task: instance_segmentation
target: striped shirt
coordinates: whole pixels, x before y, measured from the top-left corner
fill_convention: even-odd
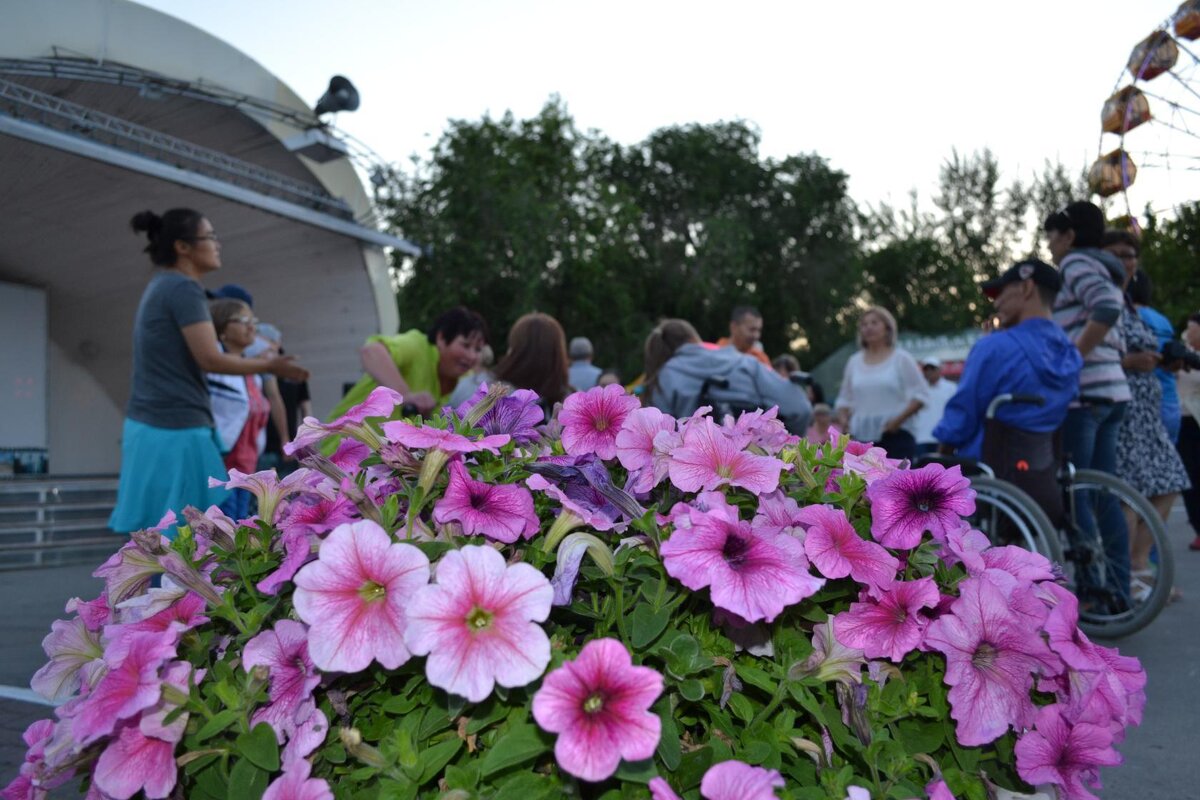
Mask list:
[[[1085,404],[1090,399],[1106,402],[1128,402],[1131,396],[1121,361],[1125,348],[1118,323],[1124,304],[1123,290],[1114,282],[1109,270],[1097,257],[1098,251],[1073,250],[1063,260],[1060,266],[1063,285],[1055,300],[1053,318],[1073,342],[1077,342],[1087,323],[1093,320],[1110,326],[1103,340],[1086,355],[1080,377],[1079,399]]]

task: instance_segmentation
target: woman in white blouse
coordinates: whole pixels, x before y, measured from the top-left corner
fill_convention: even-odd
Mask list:
[[[929,386],[915,361],[909,353],[897,347],[897,326],[893,315],[882,307],[874,306],[864,312],[858,323],[860,349],[847,361],[836,405],[839,427],[857,440],[874,442],[885,449],[890,457],[912,459],[916,453],[916,443],[914,435],[915,415],[923,406]]]

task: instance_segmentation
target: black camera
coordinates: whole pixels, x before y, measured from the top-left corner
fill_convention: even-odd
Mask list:
[[[1189,369],[1200,370],[1200,353],[1191,350],[1182,342],[1178,340],[1170,340],[1164,343],[1161,352],[1163,363],[1170,363],[1176,361],[1182,361],[1183,365]]]

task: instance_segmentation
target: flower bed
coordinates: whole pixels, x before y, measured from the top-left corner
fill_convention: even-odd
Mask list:
[[[772,412],[675,420],[609,387],[570,396],[556,422],[544,427],[533,393],[496,388],[426,423],[398,419],[400,396],[382,388],[334,424],[307,420],[294,446],[307,467],[288,476],[232,474],[230,482],[258,496],[259,516],[235,523],[213,508],[138,534],[96,572],[107,588],[96,600],[71,600],[43,644],[51,661],[33,677],[33,688],[63,705],[27,731],[28,756],[4,798],[32,798],[79,776],[93,798],[381,798],[707,798],[711,800],[893,798],[1090,797],[1099,766],[1120,763],[1113,746],[1141,716],[1145,676],[1136,660],[1090,642],[1077,626],[1077,605],[1045,558],[1013,547],[994,548],[961,520],[973,511],[973,491],[955,468],[906,469],[877,449],[838,438],[818,448],[789,436]]]

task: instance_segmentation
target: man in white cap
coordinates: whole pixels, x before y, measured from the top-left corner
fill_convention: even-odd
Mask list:
[[[942,377],[942,362],[937,357],[926,357],[919,360],[923,374],[930,386],[926,402],[916,414],[914,435],[917,443],[917,454],[933,453],[939,445],[933,436],[933,431],[942,417],[946,405],[956,392],[956,385]]]
[[[596,386],[602,370],[592,364],[593,352],[593,346],[588,338],[580,336],[571,339],[568,349],[568,354],[571,361],[568,376],[568,381],[571,387],[579,391],[585,391]]]

